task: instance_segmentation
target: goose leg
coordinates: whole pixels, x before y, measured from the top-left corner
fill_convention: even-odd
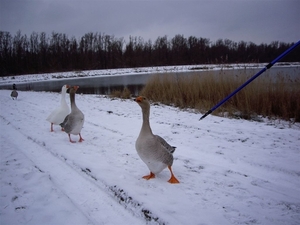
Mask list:
[[[73,143],[77,142],[72,140],[71,141],[71,137],[70,134],[68,134],[70,142]]]
[[[79,142],[85,141],[84,140],[79,132],[80,139],[79,138]]]
[[[171,173],[171,177],[168,182],[173,184],[178,183],[180,183],[174,175],[172,171],[171,166],[168,166],[169,169]]]
[[[53,132],[54,131],[53,128],[53,123],[51,123],[51,127],[50,131]]]
[[[151,174],[141,177],[147,180],[154,178],[155,178],[155,174],[151,172],[149,173]]]

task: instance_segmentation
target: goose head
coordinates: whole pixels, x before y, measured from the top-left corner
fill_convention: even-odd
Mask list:
[[[62,88],[62,92],[64,93],[68,92],[66,91],[71,87],[68,85],[63,85]]]
[[[79,87],[80,86],[68,86],[69,88],[69,93],[71,94],[75,94]]]
[[[142,109],[149,109],[150,107],[150,103],[147,98],[143,96],[140,96],[135,99],[134,98],[135,103],[136,101]]]

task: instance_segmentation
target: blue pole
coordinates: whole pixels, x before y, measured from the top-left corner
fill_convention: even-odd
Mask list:
[[[292,46],[275,59],[267,65],[255,75],[238,88],[221,101],[216,105],[204,114],[200,119],[201,120],[207,116],[208,115],[212,113],[212,112],[223,104],[230,98],[242,89],[259,76],[263,73],[268,69],[269,69],[278,61],[288,54],[293,50],[299,45],[300,45],[300,40]]]

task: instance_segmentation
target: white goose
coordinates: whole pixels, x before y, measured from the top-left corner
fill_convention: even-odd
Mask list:
[[[50,131],[53,132],[53,124],[58,125],[60,125],[68,114],[70,113],[70,110],[65,99],[66,94],[67,90],[70,87],[67,85],[63,85],[61,91],[61,95],[60,106],[58,107],[53,111],[51,113],[47,118],[46,120],[50,122],[51,124],[51,126]]]
[[[142,110],[143,121],[141,130],[139,135],[136,141],[135,147],[139,156],[142,160],[148,167],[150,171],[150,174],[143,177],[143,178],[148,180],[152,178],[155,178],[155,174],[159,173],[167,167],[170,171],[171,177],[168,182],[173,183],[179,183],[179,182],[172,172],[173,157],[172,153],[175,151],[175,147],[170,146],[162,137],[153,134],[151,129],[149,120],[150,112],[150,104],[146,97],[140,96],[134,100],[138,103]]]
[[[75,143],[76,141],[71,140],[71,135],[69,134],[78,135],[79,135],[80,138],[79,141],[80,142],[84,141],[80,133],[84,123],[84,114],[80,111],[76,105],[75,100],[75,94],[79,86],[74,86],[72,87],[71,87],[69,92],[70,94],[71,109],[71,113],[67,115],[62,123],[60,124],[61,126],[68,135],[71,143]]]

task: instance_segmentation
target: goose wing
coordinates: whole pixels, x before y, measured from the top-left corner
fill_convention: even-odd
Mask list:
[[[168,152],[173,153],[174,153],[174,152],[176,148],[176,147],[169,145],[163,138],[158,135],[155,135],[155,137],[158,143],[159,142]]]

